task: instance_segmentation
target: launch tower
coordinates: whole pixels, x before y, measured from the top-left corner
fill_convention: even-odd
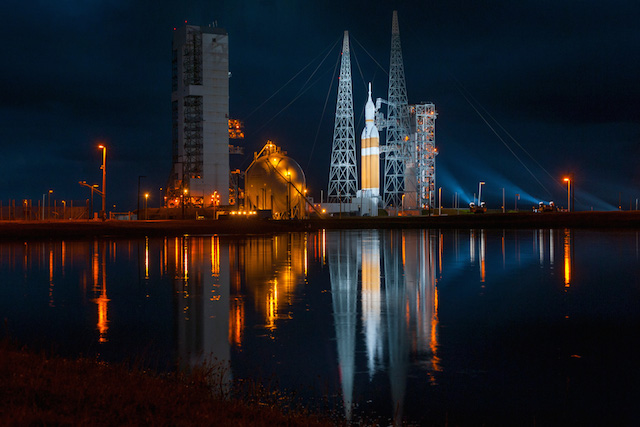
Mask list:
[[[348,31],[344,31],[340,75],[335,121],[328,190],[328,203],[349,203],[356,194],[357,186],[357,177],[356,154],[354,131],[353,104],[349,41]]]
[[[401,47],[397,11],[393,11],[388,98],[388,105],[385,156],[384,181],[384,197],[385,207],[400,207],[405,189],[405,165],[411,157],[409,138],[409,113],[404,70]]]

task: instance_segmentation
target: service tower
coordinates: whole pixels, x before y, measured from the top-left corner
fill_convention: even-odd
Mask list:
[[[228,204],[229,194],[229,79],[228,34],[224,29],[213,26],[206,27],[186,25],[174,30],[172,56],[172,127],[173,163],[167,187],[167,206],[174,207],[183,203],[187,205],[204,205],[216,191],[223,205]]]
[[[379,133],[375,123],[375,107],[371,95],[371,83],[369,83],[368,100],[365,107],[365,125],[361,137],[361,186],[360,197],[362,198],[361,211],[361,215],[377,216],[379,201],[380,174],[379,151]]]

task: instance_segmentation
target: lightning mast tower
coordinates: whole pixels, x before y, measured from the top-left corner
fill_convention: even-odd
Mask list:
[[[357,175],[353,107],[352,85],[348,31],[344,31],[341,64],[333,141],[328,191],[328,203],[348,203],[356,195],[357,187]]]
[[[411,158],[409,138],[409,115],[407,94],[397,15],[397,11],[393,11],[391,49],[389,78],[387,126],[386,132],[384,198],[385,206],[392,206],[397,207],[401,206],[405,187],[405,165]]]

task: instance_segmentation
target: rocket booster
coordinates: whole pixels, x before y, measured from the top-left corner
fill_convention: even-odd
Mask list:
[[[380,176],[379,167],[379,133],[374,121],[375,117],[375,107],[371,95],[371,82],[369,86],[368,100],[365,107],[365,127],[363,130],[361,138],[361,188],[364,193],[367,193],[371,196],[379,196]]]

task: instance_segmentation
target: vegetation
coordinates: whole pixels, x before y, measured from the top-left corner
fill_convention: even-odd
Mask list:
[[[111,365],[88,359],[70,360],[16,349],[3,343],[0,347],[0,424],[7,425],[215,425],[223,426],[302,425],[334,425],[335,421],[319,417],[301,409],[286,411],[280,406],[255,400],[245,401],[212,392],[212,375],[215,368],[202,367],[187,375],[160,375],[120,365]]]

